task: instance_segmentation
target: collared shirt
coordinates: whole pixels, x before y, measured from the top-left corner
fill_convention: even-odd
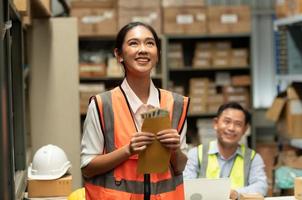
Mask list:
[[[239,193],[260,193],[265,196],[267,192],[268,185],[267,182],[267,178],[265,172],[265,166],[263,161],[260,155],[256,152],[254,159],[252,160],[249,175],[248,184],[246,187],[235,189]],[[244,156],[239,146],[236,151],[230,158],[226,159],[219,153],[218,147],[216,142],[212,149],[209,150],[208,154],[216,154],[220,168],[220,177],[229,177],[233,164],[237,155],[240,156]],[[194,147],[187,153],[188,159],[185,169],[183,173],[185,179],[191,179],[198,178],[198,176],[200,169],[198,162],[198,148]]]
[[[102,154],[104,147],[104,139],[102,130],[100,126],[97,108],[94,101],[89,104],[83,129],[83,135],[81,143],[81,168],[85,167],[92,159],[98,155]],[[150,91],[148,100],[146,105],[138,98],[129,85],[126,79],[124,79],[121,87],[123,90],[129,103],[130,108],[132,113],[134,117],[135,123],[137,130],[141,131],[142,122],[141,113],[145,112],[153,108],[159,108],[160,106],[159,98],[159,94],[157,89],[151,80],[150,85]],[[187,128],[187,122],[185,122],[183,129],[181,133],[180,141],[181,145],[181,150],[184,150],[186,147],[186,138],[185,136]]]

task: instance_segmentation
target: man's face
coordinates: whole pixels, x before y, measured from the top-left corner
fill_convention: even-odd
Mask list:
[[[231,108],[227,108],[229,109],[224,110],[219,117],[214,119],[214,128],[216,131],[218,142],[222,145],[226,147],[233,147],[237,146],[241,138],[244,134],[247,128],[247,126],[245,123],[245,117],[244,113],[240,110],[235,109]]]

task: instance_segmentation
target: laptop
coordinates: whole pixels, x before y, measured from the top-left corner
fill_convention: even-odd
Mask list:
[[[231,188],[231,182],[229,178],[208,179],[206,178],[195,178],[197,179],[192,179],[184,180],[184,182],[185,200],[228,200]]]

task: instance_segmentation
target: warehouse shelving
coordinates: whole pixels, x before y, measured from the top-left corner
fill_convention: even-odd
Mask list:
[[[301,38],[302,30],[302,15],[295,15],[275,20],[274,25],[274,29],[276,32],[276,49],[277,63],[276,82],[279,91],[285,89],[291,82],[298,81],[302,82],[302,42]]]
[[[278,27],[285,26],[290,26],[295,25],[302,24],[302,15],[294,15],[296,16],[292,16],[275,20],[274,25],[275,30],[279,29],[278,28]]]
[[[164,61],[163,66],[164,73],[167,79],[163,81],[166,88],[170,88],[170,81],[174,81],[175,85],[179,85],[184,86],[185,93],[184,95],[188,96],[189,84],[189,78],[200,78],[204,77],[212,79],[215,79],[215,75],[218,73],[227,73],[231,75],[247,75],[252,76],[251,47],[251,42],[252,38],[250,33],[231,33],[229,34],[210,34],[188,35],[180,35],[182,34],[173,35],[169,34],[164,36],[163,49],[162,48]],[[247,48],[250,55],[248,57],[248,65],[243,67],[239,66],[217,67],[210,66],[207,68],[193,68],[192,58],[193,58],[195,47],[196,42],[210,42],[223,41],[230,41],[233,47],[243,48]],[[193,139],[194,140],[198,131],[197,122],[200,119],[212,119],[216,116],[216,112],[202,113],[192,113],[188,112],[188,137],[188,141],[194,143]],[[169,45],[174,42],[177,43],[181,43],[183,47],[184,65],[183,67],[176,68],[172,68],[169,66],[168,55]],[[248,89],[250,97],[249,99],[250,103],[250,109],[252,106],[252,90],[251,86],[243,86]],[[217,89],[221,91],[222,87],[217,85]]]

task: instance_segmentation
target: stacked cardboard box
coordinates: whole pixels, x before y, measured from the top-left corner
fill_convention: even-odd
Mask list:
[[[215,67],[221,68],[228,67],[230,66],[230,58],[231,46],[231,42],[227,41],[223,42],[218,42],[214,43],[213,50],[213,56],[212,65],[215,69]]]
[[[81,114],[85,114],[87,111],[88,106],[90,97],[94,96],[95,95],[105,91],[105,85],[103,84],[80,84],[79,88],[80,94],[80,112]]]
[[[81,63],[80,66],[80,71],[79,73],[81,78],[85,78],[100,77],[106,76],[106,64],[104,63]]]
[[[150,25],[156,30],[157,34],[161,34],[161,7],[160,0],[145,1],[137,0],[118,0],[118,26],[119,30],[121,28],[129,22],[138,21],[149,24]]]
[[[198,129],[199,143],[205,144],[210,142],[211,141],[216,139],[216,134],[214,129],[213,128],[213,120],[211,119],[198,119],[196,122],[196,126]]]
[[[210,68],[212,64],[212,59],[213,55],[212,50],[213,52],[213,43],[209,42],[199,42],[201,43],[197,43],[195,49],[193,60],[193,68]]]
[[[219,41],[215,42],[200,42],[196,44],[196,46],[193,59],[193,68],[210,68],[214,67],[219,68],[244,67],[248,67],[248,49],[244,48],[232,48],[232,45],[230,41]]]
[[[302,138],[302,103],[301,99],[302,95],[302,82],[293,82],[287,89],[287,90],[279,94],[274,100],[273,104],[269,109],[266,114],[267,119],[271,120],[277,123],[277,127],[282,134],[288,138]]]
[[[115,35],[117,31],[117,23],[116,0],[108,0],[96,1],[90,0],[92,1],[71,1],[71,16],[78,18],[78,32],[79,36],[108,36]]]
[[[204,6],[204,0],[162,0],[162,6],[165,7],[171,7],[175,6],[179,7],[188,6]]]
[[[206,11],[204,7],[200,6],[199,7],[195,6],[197,7],[167,7],[163,9],[163,22],[164,20],[163,30],[165,34],[203,34],[207,32],[206,29]]]
[[[298,200],[302,200],[302,177],[296,177],[294,183],[294,194],[296,199]]]
[[[207,108],[207,112],[210,113],[216,113],[220,105],[222,105],[224,102],[224,98],[223,94],[211,94],[213,95],[208,95],[207,102],[208,100]]]
[[[232,86],[250,86],[251,84],[251,79],[250,75],[235,75],[231,77],[231,82]]]
[[[277,143],[270,143],[266,144],[257,144],[256,147],[256,152],[260,154],[264,162],[265,166],[265,171],[266,173],[269,190],[268,196],[272,196],[273,182],[274,182],[273,178],[273,173],[275,166],[276,163],[275,162],[277,158],[279,151],[278,153],[278,148]]]
[[[167,53],[168,64],[169,68],[183,68],[184,66],[183,50],[182,45],[181,43],[171,43],[168,48],[169,48],[168,52]]]
[[[224,101],[226,102],[229,102],[234,101],[240,103],[243,107],[248,108],[249,108],[250,104],[248,88],[244,87],[226,86],[224,87],[223,88]]]
[[[279,18],[287,17],[297,15],[302,14],[302,0],[276,0],[275,2],[275,6],[276,16]]]
[[[235,33],[247,33],[251,31],[251,14],[250,7],[248,6],[241,5],[239,6],[209,6],[207,9],[208,29],[209,33],[214,34]]]
[[[201,34],[206,33],[206,11],[203,0],[163,0],[162,4],[163,8],[163,32],[167,34]]]
[[[235,67],[247,67],[248,65],[248,50],[245,48],[235,48],[231,50],[230,62],[230,66]]]
[[[189,91],[190,101],[190,108],[189,110],[190,114],[200,114],[207,113],[207,100],[209,89],[209,85],[211,85],[209,79],[205,78],[191,78],[190,81],[190,87]]]

